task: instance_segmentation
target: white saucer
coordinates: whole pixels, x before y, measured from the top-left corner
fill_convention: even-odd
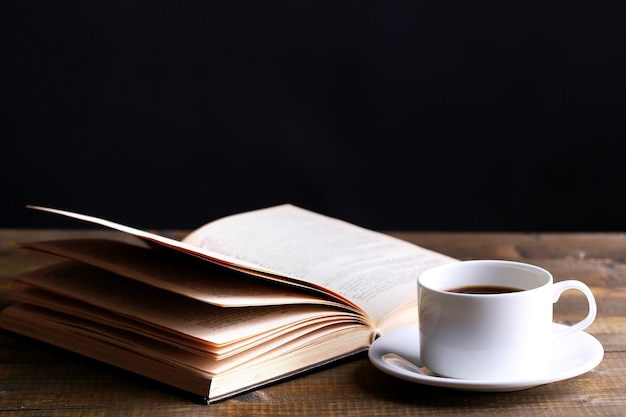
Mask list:
[[[419,348],[419,332],[416,324],[399,329],[381,337],[372,344],[369,351],[369,357],[374,366],[386,373],[401,379],[422,384],[470,391],[503,392],[521,390],[578,376],[595,368],[601,361],[604,355],[604,350],[600,342],[590,334],[580,331],[567,336],[554,346],[549,367],[544,374],[531,379],[505,381],[469,380],[442,377],[431,373],[421,365],[418,352]],[[565,326],[557,324],[553,325],[558,328]]]

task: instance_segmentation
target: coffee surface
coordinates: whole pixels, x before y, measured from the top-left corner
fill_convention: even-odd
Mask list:
[[[448,292],[470,294],[497,294],[517,292],[522,291],[522,289],[502,286],[484,286],[466,286],[448,289],[446,291]]]

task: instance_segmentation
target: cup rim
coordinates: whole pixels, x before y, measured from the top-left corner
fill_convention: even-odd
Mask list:
[[[488,298],[501,297],[512,297],[524,295],[532,291],[537,291],[554,282],[553,277],[551,273],[544,268],[532,264],[516,261],[483,259],[481,260],[471,260],[448,263],[430,268],[422,272],[418,277],[418,286],[443,295],[458,297]],[[525,270],[545,277],[545,279],[537,285],[514,292],[490,294],[476,294],[453,292],[447,290],[433,285],[431,275],[438,274],[445,270],[462,268],[468,265],[479,265],[481,264],[496,267],[521,270]],[[496,285],[484,283],[478,285]]]

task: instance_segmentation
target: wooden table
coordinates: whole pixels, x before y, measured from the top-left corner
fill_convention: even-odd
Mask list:
[[[626,235],[619,233],[586,234],[458,233],[424,233],[402,232],[393,235],[460,259],[504,259],[528,262],[547,268],[559,280],[571,278],[582,280],[592,288],[598,302],[598,317],[588,331],[601,341],[606,351],[603,362],[593,371],[572,379],[513,393],[472,393],[418,385],[393,378],[375,369],[364,355],[341,364],[208,406],[196,404],[182,394],[162,385],[71,353],[0,330],[0,417],[22,416],[187,416],[203,415],[220,416],[343,415],[374,416],[417,415],[422,416],[483,415],[494,411],[499,416],[556,415],[570,417],[595,415],[616,416],[626,414]],[[114,232],[104,231],[0,230],[0,308],[8,304],[7,296],[12,287],[10,279],[17,274],[57,260],[53,257],[17,248],[15,242],[74,237],[105,237],[133,240]],[[562,322],[574,321],[582,317],[585,300],[573,292],[561,298],[555,309],[555,319]],[[170,237],[182,237],[183,232],[162,232]]]

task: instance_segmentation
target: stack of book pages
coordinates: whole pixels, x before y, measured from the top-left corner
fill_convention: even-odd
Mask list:
[[[0,327],[91,357],[192,393],[209,403],[268,384],[363,351],[381,334],[417,321],[416,281],[421,270],[456,260],[393,237],[287,204],[228,216],[202,226],[180,241],[91,216],[43,207],[30,207],[120,231],[121,240],[89,239],[23,242],[22,247],[59,256],[57,263],[15,277],[21,285],[11,296],[15,302],[0,313]],[[127,234],[137,237],[136,244],[128,243]]]

